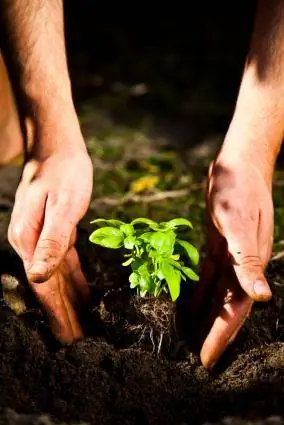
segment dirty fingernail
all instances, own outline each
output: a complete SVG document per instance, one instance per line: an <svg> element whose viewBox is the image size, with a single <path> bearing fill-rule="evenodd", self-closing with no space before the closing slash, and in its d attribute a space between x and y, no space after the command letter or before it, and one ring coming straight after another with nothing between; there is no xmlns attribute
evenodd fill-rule
<svg viewBox="0 0 284 425"><path fill-rule="evenodd" d="M267 298L271 296L271 291L266 282L261 280L256 280L254 284L254 290L255 294L263 297Z"/></svg>

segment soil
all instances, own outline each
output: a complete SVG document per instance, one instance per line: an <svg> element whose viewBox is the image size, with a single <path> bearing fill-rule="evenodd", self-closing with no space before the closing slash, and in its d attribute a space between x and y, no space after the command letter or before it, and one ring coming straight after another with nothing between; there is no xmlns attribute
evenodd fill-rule
<svg viewBox="0 0 284 425"><path fill-rule="evenodd" d="M252 315L214 372L210 374L201 366L198 354L188 349L176 333L172 304L164 300L154 306L152 300L137 303L136 297L131 297L127 288L126 270L120 267L120 258L116 253L96 249L88 243L85 221L79 233L78 248L84 270L92 289L93 306L84 319L87 338L68 347L61 347L50 334L45 318L31 294L26 294L27 311L17 316L0 297L0 425L65 425L118 424L231 425L284 425L284 289L284 262L280 260L271 264L268 275L274 294L273 301L264 305L255 305ZM244 2L246 9L233 26L230 19L224 19L215 3L211 8L219 20L213 26L204 13L204 4L200 3L200 16L183 23L154 18L147 27L147 35L151 49L140 42L140 36L145 34L145 21L129 19L128 14L106 23L97 12L93 14L87 6L78 10L77 2L66 2L67 7L76 9L72 20L67 22L71 53L70 61L76 100L89 98L90 93L103 94L115 91L116 83L121 81L126 88L141 81L146 83L150 93L141 97L144 109L153 104L175 118L162 125L162 137L172 133L171 142L198 144L208 132L218 133L227 130L227 121L234 103L248 43L247 28L253 14L248 12L248 2ZM19 168L0 169L0 275L8 273L25 283L21 263L7 242L6 235L15 190L19 176ZM122 94L123 102L108 102L107 108L118 123L132 121L130 112L137 101L137 95L124 104L124 91ZM92 110L90 136L94 135L94 127L103 127ZM168 81L176 76L181 88L174 94ZM186 125L176 125L179 110L186 115ZM196 111L188 101L188 92L195 94L197 106ZM195 36L197 27L204 23L200 39ZM101 95L101 108L105 107L106 95ZM224 26L229 29L229 36L223 36ZM102 83L96 83L94 76L102 77ZM131 143L138 152L131 133ZM127 22L130 26L130 33L125 30ZM152 37L154 31L159 35L157 39ZM188 323L189 330L196 324ZM116 40L110 44L109 36ZM282 191L279 203L283 203ZM224 51L219 50L220 41ZM200 111L200 96L203 103ZM190 150L190 157L196 160ZM162 331L163 339L159 349Z"/></svg>
<svg viewBox="0 0 284 425"><path fill-rule="evenodd" d="M145 318L145 303L139 304L133 297L129 297L126 270L120 266L120 255L110 250L98 249L88 242L88 231L82 222L77 245L84 270L92 289L94 307L85 316L87 339L64 348L56 343L49 331L45 318L34 300L27 294L27 310L18 316L2 301L0 305L0 380L1 386L0 409L0 423L9 425L65 423L108 424L173 424L178 425L210 423L235 424L256 423L282 424L282 419L274 416L284 415L284 338L283 289L284 263L279 260L271 264L267 274L275 295L269 304L255 306L253 313L237 339L213 373L209 374L201 365L198 355L182 348L176 356L170 356L169 344L165 343L158 354L157 345L161 330L174 337L164 341L176 348L178 342L172 328L174 311L168 301L162 300L160 305L150 309L151 314L159 307L158 314L163 320L155 321L147 309ZM11 195L17 183L17 173L13 171L1 176L6 184L0 199L0 274L8 273L23 281L23 271L21 263L7 242L6 235L13 200ZM232 416L240 418L232 420L223 418Z"/></svg>
<svg viewBox="0 0 284 425"><path fill-rule="evenodd" d="M284 348L283 318L281 286L275 286L275 296L269 304L256 306L252 315L235 343L222 360L217 370L210 374L201 366L198 356L187 351L178 358L171 358L164 354L166 350L159 354L148 344L139 343L137 328L129 325L129 317L120 315L118 319L106 312L108 305L106 301L102 312L102 297L109 299L110 294L115 294L117 301L125 296L125 276L119 266L119 258L106 250L99 251L88 244L84 228L80 233L78 247L86 275L92 284L94 307L88 317L88 338L68 347L60 347L51 337L43 315L33 300L23 314L17 315L2 302L0 308L0 374L1 390L0 407L3 413L7 408L22 414L49 414L51 419L73 423L84 421L91 424L200 424L207 421L216 422L228 416L236 416L250 421L283 414L284 393L283 386ZM5 238L10 211L4 206L0 215L1 251L0 273L9 273L22 279L22 267L18 258L9 247ZM23 416L18 416L12 412L2 414L3 423L14 424L52 423L44 417L47 422L42 422L42 417ZM270 282L281 283L284 270L284 264L277 261L269 271Z"/></svg>

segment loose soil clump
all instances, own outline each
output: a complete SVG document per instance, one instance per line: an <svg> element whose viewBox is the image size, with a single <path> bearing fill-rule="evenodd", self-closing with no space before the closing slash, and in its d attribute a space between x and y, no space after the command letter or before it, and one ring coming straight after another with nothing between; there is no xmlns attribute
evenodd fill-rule
<svg viewBox="0 0 284 425"><path fill-rule="evenodd" d="M49 333L44 316L33 301L24 313L17 315L2 301L0 308L0 376L1 388L0 409L10 408L21 414L49 414L51 419L73 423L81 421L92 424L201 424L207 421L217 422L227 416L235 416L249 420L263 420L269 416L283 414L284 397L283 384L284 379L283 306L282 295L275 285L273 300L266 305L256 305L252 315L244 327L235 343L223 358L217 370L210 374L201 366L198 356L191 353L173 359L165 355L169 346L165 343L158 357L157 342L162 329L167 331L167 338L172 338L174 334L173 312L167 313L163 302L159 305L153 300L138 301L135 297L128 297L126 288L128 283L119 267L119 260L106 250L84 250L84 238L80 238L79 248L87 274L93 276L93 307L88 316L88 337L84 340L67 347L60 347ZM17 278L21 277L22 270L18 258L3 245L0 272L13 274ZM279 262L270 268L269 280L281 282L284 269L283 263ZM143 324L155 334L155 351L150 337L143 341Z"/></svg>
<svg viewBox="0 0 284 425"><path fill-rule="evenodd" d="M42 415L49 415L51 422L98 424L172 424L176 425L216 423L229 416L238 416L233 424L243 424L242 420L264 420L271 416L284 415L284 338L283 289L284 263L280 261L271 264L268 275L274 294L272 301L267 304L256 304L251 316L233 345L227 352L215 371L210 374L201 366L199 357L189 351L181 350L177 356L168 355L169 338L174 348L178 341L173 311L161 300L160 306L154 301L147 300L139 301L130 293L125 268L121 267L121 259L114 251L98 249L87 241L87 233L83 231L79 233L78 247L84 271L91 285L93 304L85 319L87 339L63 348L53 338L46 324L46 319L30 294L26 293L26 307L21 314L17 314L2 300L0 304L0 418L9 423L5 409L9 408L21 415L36 415L21 422L9 419L11 424L33 424ZM6 211L0 215L0 259L0 274L10 274L23 282L23 271L21 263L4 238L9 218ZM143 325L152 330L155 337L154 347L149 332L143 336ZM162 328L164 332L161 351L158 356L159 338Z"/></svg>

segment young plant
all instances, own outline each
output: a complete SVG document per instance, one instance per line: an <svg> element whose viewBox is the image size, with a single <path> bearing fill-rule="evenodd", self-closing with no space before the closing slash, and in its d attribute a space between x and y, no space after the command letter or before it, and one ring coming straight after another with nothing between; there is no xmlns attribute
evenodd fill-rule
<svg viewBox="0 0 284 425"><path fill-rule="evenodd" d="M145 218L139 218L135 219L129 223L125 223L119 220L110 219L108 220L99 218L91 222L103 227L96 230L90 235L89 240L93 243L107 248L116 249L123 248L125 249L123 266L131 266L132 272L129 277L130 287L136 288L139 295L143 297L149 294L158 297L162 291L170 294L172 301L176 301L180 294L180 289L181 281L189 279L198 282L199 278L192 268L187 265L187 261L193 266L197 266L199 259L199 254L196 248L187 241L181 239L178 235L181 226L193 229L191 222L183 218L178 218L165 222L158 223L152 220Z"/></svg>

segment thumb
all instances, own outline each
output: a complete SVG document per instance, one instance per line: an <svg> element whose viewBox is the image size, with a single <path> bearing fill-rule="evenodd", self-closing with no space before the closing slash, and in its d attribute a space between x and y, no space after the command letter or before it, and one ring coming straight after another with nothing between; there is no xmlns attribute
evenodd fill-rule
<svg viewBox="0 0 284 425"><path fill-rule="evenodd" d="M257 241L257 235L250 234L249 229L246 231L238 233L238 238L232 236L227 238L228 248L228 252L232 262L233 267L240 285L249 296L249 297L255 301L270 301L272 294L264 274L264 266L261 260L259 253Z"/></svg>
<svg viewBox="0 0 284 425"><path fill-rule="evenodd" d="M71 245L73 245L75 236L76 235L75 224L67 219L61 214L57 213L51 215L45 220L43 228L35 249L32 259L28 268L26 271L27 273L28 280L34 283L41 283L47 281L52 275L63 259Z"/></svg>

